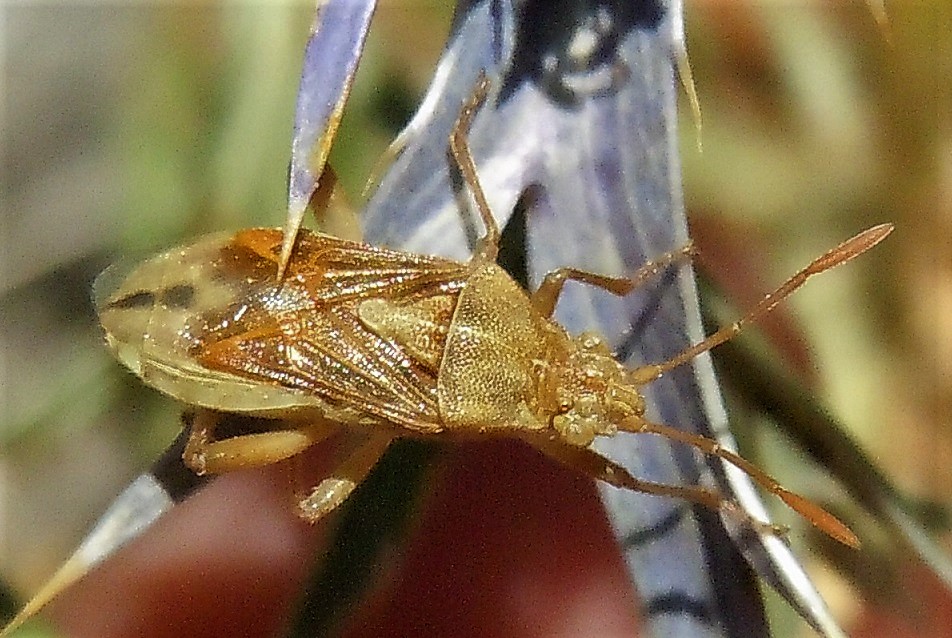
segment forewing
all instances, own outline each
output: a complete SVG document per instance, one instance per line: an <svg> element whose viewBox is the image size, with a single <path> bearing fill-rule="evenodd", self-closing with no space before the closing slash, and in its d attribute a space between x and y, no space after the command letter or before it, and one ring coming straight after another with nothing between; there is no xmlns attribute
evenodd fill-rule
<svg viewBox="0 0 952 638"><path fill-rule="evenodd" d="M205 367L301 391L343 410L369 414L414 430L431 431L439 428L435 373L398 346L369 330L358 317L358 305L367 299L384 299L400 303L435 295L454 295L466 273L466 266L442 259L384 250L305 232L298 238L295 259L281 284L275 275L282 234L278 229L255 229L241 232L221 253L219 275L237 283L244 293L226 307L201 315L190 332L196 344L194 355Z"/></svg>

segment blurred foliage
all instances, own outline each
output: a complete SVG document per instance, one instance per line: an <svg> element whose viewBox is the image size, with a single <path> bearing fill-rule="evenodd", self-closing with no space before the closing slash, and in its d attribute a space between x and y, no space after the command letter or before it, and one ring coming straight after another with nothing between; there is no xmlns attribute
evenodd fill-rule
<svg viewBox="0 0 952 638"><path fill-rule="evenodd" d="M6 9L4 171L0 207L3 302L0 306L0 379L4 403L0 425L3 536L0 573L20 591L32 591L54 568L105 504L171 440L178 425L177 407L141 386L111 361L101 344L89 293L97 272L121 255L159 249L211 229L281 224L294 95L312 5L219 5L117 8L20 6ZM686 6L688 44L704 117L700 155L689 118L682 125L686 197L704 265L734 298L754 297L836 242L871 224L891 220L899 229L884 246L800 293L769 331L793 365L897 484L913 497L948 504L952 481L952 140L952 6L943 0L887 5L890 20L888 41L862 2L700 3ZM426 85L448 29L451 6L417 0L382 4L332 159L351 195L359 194L372 167ZM819 495L827 490L786 442L760 428L744 436L768 456L762 461L794 489ZM818 559L814 574L845 624L870 618L864 599L885 610L896 601L853 584ZM889 539L870 538L865 555L892 566L902 578L905 556L894 554ZM778 605L778 636L794 620Z"/></svg>

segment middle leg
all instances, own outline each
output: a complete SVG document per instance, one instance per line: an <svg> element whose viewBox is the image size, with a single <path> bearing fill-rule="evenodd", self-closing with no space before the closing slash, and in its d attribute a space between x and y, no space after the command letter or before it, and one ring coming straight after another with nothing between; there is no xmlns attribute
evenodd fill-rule
<svg viewBox="0 0 952 638"><path fill-rule="evenodd" d="M349 445L346 457L333 471L331 476L322 480L310 493L299 500L298 513L301 518L310 523L315 523L342 504L366 477L394 439L391 434L386 432L369 432L365 434L354 433Z"/></svg>
<svg viewBox="0 0 952 638"><path fill-rule="evenodd" d="M546 274L538 289L530 295L533 305L544 317L551 317L567 281L574 280L605 290L617 296L625 296L664 269L674 264L691 258L694 253L693 243L689 243L677 250L668 252L657 259L645 263L630 277L612 277L573 268L560 268Z"/></svg>

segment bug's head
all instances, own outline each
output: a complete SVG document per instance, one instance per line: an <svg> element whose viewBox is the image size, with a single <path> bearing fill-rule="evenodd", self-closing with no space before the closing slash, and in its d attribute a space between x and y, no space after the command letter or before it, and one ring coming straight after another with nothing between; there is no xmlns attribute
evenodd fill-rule
<svg viewBox="0 0 952 638"><path fill-rule="evenodd" d="M550 423L562 439L571 444L586 447L598 436L612 436L618 432L617 423L623 419L643 415L645 408L644 399L629 380L629 371L614 358L611 351L599 336L586 332L572 340L574 347L566 362L558 367L553 379L551 394L555 408Z"/></svg>

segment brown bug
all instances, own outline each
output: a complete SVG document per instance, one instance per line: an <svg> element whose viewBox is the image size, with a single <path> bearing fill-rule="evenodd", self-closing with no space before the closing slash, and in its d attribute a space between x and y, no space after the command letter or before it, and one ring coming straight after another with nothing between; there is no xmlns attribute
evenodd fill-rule
<svg viewBox="0 0 952 638"><path fill-rule="evenodd" d="M710 439L648 421L639 387L734 336L744 324L763 316L810 277L867 251L892 232L889 224L873 227L833 249L796 274L742 318L668 361L629 370L615 360L602 339L593 333L571 336L551 318L566 280L575 280L624 296L660 269L690 255L690 246L667 254L630 277L610 277L569 268L549 272L537 290L527 295L495 262L500 233L480 185L466 139L471 120L487 90L484 82L464 107L450 137L451 150L487 230L467 262L395 251L310 232L301 234L283 280L276 276L282 240L279 229L254 229L203 238L195 244L159 255L139 266L101 306L100 315L108 342L120 360L150 385L197 409L184 459L198 473L218 473L275 462L293 456L344 426L353 434L348 457L300 503L300 514L313 523L339 505L365 476L395 436L459 438L506 436L522 439L565 464L618 487L689 500L728 513L772 532L778 528L754 520L735 503L704 487L664 485L640 480L588 447L596 437L626 432L659 434L737 466L833 538L856 548L859 539L842 523L814 503L784 489L766 473ZM221 412L237 412L280 419L273 430L216 441L215 428Z"/></svg>

